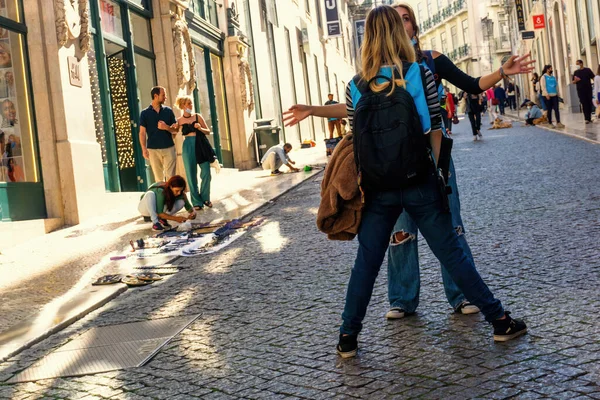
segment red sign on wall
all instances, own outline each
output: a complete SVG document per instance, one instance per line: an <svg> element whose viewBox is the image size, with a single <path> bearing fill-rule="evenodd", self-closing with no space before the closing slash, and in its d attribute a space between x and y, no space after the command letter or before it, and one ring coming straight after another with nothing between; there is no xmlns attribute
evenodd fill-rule
<svg viewBox="0 0 600 400"><path fill-rule="evenodd" d="M533 19L534 29L541 29L545 28L545 19L543 14L539 15L533 15Z"/></svg>

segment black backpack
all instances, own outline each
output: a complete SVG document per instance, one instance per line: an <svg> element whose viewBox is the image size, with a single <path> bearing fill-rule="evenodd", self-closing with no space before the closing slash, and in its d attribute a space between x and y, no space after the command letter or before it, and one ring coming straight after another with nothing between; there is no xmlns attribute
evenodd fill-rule
<svg viewBox="0 0 600 400"><path fill-rule="evenodd" d="M393 93L389 95L389 88L375 94L369 87L370 81L380 78L391 82L391 79L384 76L377 76L367 83L357 75L353 79L361 95L355 110L353 120L354 154L359 173L359 184L364 191L389 191L402 189L426 181L428 176L433 170L433 162L430 156L429 144L425 136L414 99L408 91L400 86L396 86ZM425 68L419 65L425 96L427 96L425 85ZM410 64L404 63L405 75ZM394 75L399 78L396 69Z"/></svg>

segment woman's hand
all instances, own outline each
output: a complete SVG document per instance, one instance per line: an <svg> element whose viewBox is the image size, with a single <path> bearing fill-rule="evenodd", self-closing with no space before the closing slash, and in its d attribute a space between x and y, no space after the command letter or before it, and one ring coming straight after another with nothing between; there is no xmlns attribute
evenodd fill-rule
<svg viewBox="0 0 600 400"><path fill-rule="evenodd" d="M196 217L196 213L194 211L190 211L188 215L187 220L194 220Z"/></svg>
<svg viewBox="0 0 600 400"><path fill-rule="evenodd" d="M536 62L536 60L530 60L531 52L530 52L523 56L519 56L513 55L505 62L503 66L503 70L506 75L527 74L534 71L534 65Z"/></svg>
<svg viewBox="0 0 600 400"><path fill-rule="evenodd" d="M311 115L311 106L300 104L296 104L289 108L287 111L283 112L283 122L286 127L290 127L295 125L306 118Z"/></svg>
<svg viewBox="0 0 600 400"><path fill-rule="evenodd" d="M203 126L199 123L197 121L194 125L194 128L200 130L202 127Z"/></svg>

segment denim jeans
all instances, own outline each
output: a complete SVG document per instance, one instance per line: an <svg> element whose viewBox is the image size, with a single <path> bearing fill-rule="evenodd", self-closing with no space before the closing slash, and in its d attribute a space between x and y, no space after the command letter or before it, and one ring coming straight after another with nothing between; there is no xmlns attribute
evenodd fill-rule
<svg viewBox="0 0 600 400"><path fill-rule="evenodd" d="M554 96L550 96L549 100L545 98L544 97L545 106L546 104L548 122L552 125L552 112L554 111L556 115L557 124L558 123L560 123L560 119L559 104L558 97L559 96L555 95Z"/></svg>
<svg viewBox="0 0 600 400"><path fill-rule="evenodd" d="M412 217L434 254L447 270L452 279L470 302L480 308L487 321L492 321L502 317L504 312L501 302L495 298L478 273L473 262L465 253L460 244L452 223L452 215L442 211L441 196L437 188L436 178L432 173L427 183L396 191L369 193L358 232L359 247L347 290L345 307L342 316L343 322L339 331L344 334L358 334L362 328L362 324L372 293L375 281L384 258L395 222L404 210Z"/></svg>
<svg viewBox="0 0 600 400"><path fill-rule="evenodd" d="M388 250L388 295L390 306L400 308L407 312L411 313L415 311L419 304L420 280L418 245L418 230L416 224L407 212L403 212L396 222L392 232L403 231L410 235L410 240L402 244L395 245L391 244ZM473 261L472 253L465 237L465 232L460 212L460 202L454 165L451 158L450 165L450 173L448 183L452 189L452 193L449 198L452 221L459 243L470 261ZM454 308L458 307L466 298L452 279L446 269L441 265L442 279L446 296L450 305Z"/></svg>

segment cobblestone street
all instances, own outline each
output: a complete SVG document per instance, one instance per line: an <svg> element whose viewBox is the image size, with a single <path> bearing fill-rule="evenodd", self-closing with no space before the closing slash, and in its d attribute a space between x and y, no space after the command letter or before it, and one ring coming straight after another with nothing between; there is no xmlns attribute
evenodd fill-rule
<svg viewBox="0 0 600 400"><path fill-rule="evenodd" d="M421 240L422 283L420 305L416 315L391 322L383 317L388 308L386 263L382 268L359 341L359 356L345 361L334 353L346 289L358 242L330 242L315 226L322 173L258 212L268 219L219 253L177 260L188 268L164 281L143 288L132 289L75 324L0 365L0 382L5 380L91 327L196 313L202 315L143 367L88 376L55 379L11 385L0 383L0 399L64 398L167 399L294 399L473 398L492 399L513 398L600 399L600 241L600 145L531 127L489 131L484 117L483 141L472 143L468 120L462 120L456 129L454 153L466 232L480 273L506 308L529 325L528 335L500 345L492 341L492 329L480 314L465 316L453 313L444 296L439 265Z"/></svg>

